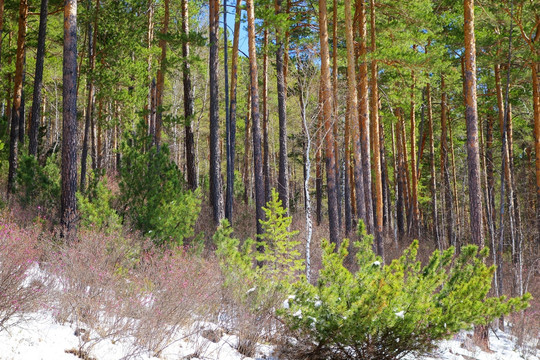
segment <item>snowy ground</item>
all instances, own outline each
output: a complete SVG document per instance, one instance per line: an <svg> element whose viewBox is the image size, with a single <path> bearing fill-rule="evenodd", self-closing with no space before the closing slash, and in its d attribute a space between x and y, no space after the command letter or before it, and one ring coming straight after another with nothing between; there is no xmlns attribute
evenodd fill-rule
<svg viewBox="0 0 540 360"><path fill-rule="evenodd" d="M52 315L46 312L32 314L27 320L0 332L0 360L74 360L79 358L66 351L79 349L80 339L75 334L77 329L74 324L59 324ZM133 348L128 339L115 342L104 340L98 343L90 349L88 359L103 360L115 360L124 358L131 353L135 358L144 360L151 359L229 359L233 360L250 359L242 356L235 348L238 340L234 335L222 334L217 344L200 335L190 335L186 332L178 334L169 347L157 357L147 353L133 353ZM481 351L473 345L468 333L463 331L451 340L442 342L439 347L439 353L423 360L443 359L450 360L516 360L521 359L540 360L540 352L535 348L517 346L514 339L508 334L500 332L490 334L490 338L492 353L486 353ZM272 350L270 346L260 345L256 359L272 359L271 354ZM205 328L211 329L212 325L206 323Z"/></svg>

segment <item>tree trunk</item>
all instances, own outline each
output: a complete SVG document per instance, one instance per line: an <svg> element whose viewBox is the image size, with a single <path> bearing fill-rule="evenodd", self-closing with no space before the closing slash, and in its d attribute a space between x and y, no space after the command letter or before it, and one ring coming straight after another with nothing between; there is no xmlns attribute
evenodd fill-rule
<svg viewBox="0 0 540 360"><path fill-rule="evenodd" d="M341 229L342 219L342 213L341 208L342 204L341 183L341 178L339 170L339 157L340 153L338 144L339 128L338 130L339 120L339 106L337 93L338 83L338 71L339 71L337 59L338 58L337 51L338 46L337 43L338 39L337 34L337 9L338 7L337 0L333 0L333 6L332 10L333 14L332 29L333 33L332 38L332 77L333 117L333 124L334 140L336 171L336 184L338 211L339 226Z"/></svg>
<svg viewBox="0 0 540 360"><path fill-rule="evenodd" d="M287 93L284 66L284 44L282 30L279 24L276 29L276 44L277 48L276 55L277 93L278 99L279 134L279 162L278 189L279 197L282 203L283 208L289 213L289 176L288 172L287 129L287 116L286 109ZM275 11L277 17L282 13L282 0L275 0Z"/></svg>
<svg viewBox="0 0 540 360"><path fill-rule="evenodd" d="M250 177L249 168L249 150L251 126L250 124L251 114L251 92L248 88L247 110L246 114L245 127L244 151L243 172L244 194L244 202L246 205L248 204L250 191L249 190Z"/></svg>
<svg viewBox="0 0 540 360"><path fill-rule="evenodd" d="M410 210L411 216L409 220L409 233L417 237L419 215L418 202L418 183L417 179L416 146L416 128L415 105L414 90L415 92L415 75L414 70L411 73L411 82L410 105L410 119L411 123L410 136L410 146L411 168L411 208Z"/></svg>
<svg viewBox="0 0 540 360"><path fill-rule="evenodd" d="M394 161L397 163L395 171L397 184L397 192L396 207L397 219L396 219L399 238L403 236L405 232L405 207L406 187L404 162L404 154L402 150L402 133L403 121L401 111L401 109L397 109L396 112L397 119L396 136L396 145L394 151Z"/></svg>
<svg viewBox="0 0 540 360"><path fill-rule="evenodd" d="M348 89L347 96L348 110L346 116L346 128L352 125L352 130L354 149L354 177L356 181L354 182L357 217L366 223L366 216L364 190L363 186L362 165L361 142L358 118L358 102L355 64L353 31L350 0L345 0L345 11L347 55L347 81ZM346 156L347 161L351 155Z"/></svg>
<svg viewBox="0 0 540 360"><path fill-rule="evenodd" d="M323 125L323 114L321 105L323 101L322 87L320 84L319 89L318 101L319 105L318 114L317 139L316 164L316 216L317 226L320 226L322 221L322 189L323 185L322 164L322 160L323 132L324 134Z"/></svg>
<svg viewBox="0 0 540 360"><path fill-rule="evenodd" d="M232 137L234 131L231 124L229 102L229 83L228 60L228 43L227 36L228 32L227 23L227 1L223 0L223 24L224 29L223 33L224 43L224 65L225 105L226 127L226 168L227 178L225 204L225 216L229 221L232 225L233 217L234 187L234 149Z"/></svg>
<svg viewBox="0 0 540 360"><path fill-rule="evenodd" d="M379 256L384 257L383 238L383 186L381 170L381 148L379 130L379 101L378 97L377 64L377 60L372 60L370 64L371 70L371 82L370 91L371 95L370 108L370 117L372 132L371 137L373 145L373 164L375 180L375 215L375 230L377 253ZM370 0L371 42L371 51L373 55L376 50L375 5L375 0Z"/></svg>
<svg viewBox="0 0 540 360"><path fill-rule="evenodd" d="M262 106L263 110L262 119L263 153L263 174L264 180L265 202L266 204L270 199L271 188L270 185L269 147L268 138L268 122L269 118L268 105L268 30L266 22L264 23L263 58L263 73Z"/></svg>
<svg viewBox="0 0 540 360"><path fill-rule="evenodd" d="M77 0L66 0L64 10L64 39L63 62L63 127L62 140L61 193L61 225L68 240L73 240L76 229L77 210L76 205L77 177L77 100L76 95L77 83Z"/></svg>
<svg viewBox="0 0 540 360"><path fill-rule="evenodd" d="M25 42L28 10L28 4L27 0L21 0L19 6L18 33L15 74L13 98L13 108L11 112L10 148L7 192L9 194L14 192L15 180L18 164L18 155L20 124L20 117L22 116L21 107L23 88L23 81Z"/></svg>
<svg viewBox="0 0 540 360"><path fill-rule="evenodd" d="M340 241L340 234L338 210L337 187L335 154L334 141L334 135L332 125L332 88L330 78L327 20L327 15L326 0L319 0L319 32L321 59L321 70L322 104L326 142L327 183L330 242L338 245Z"/></svg>
<svg viewBox="0 0 540 360"><path fill-rule="evenodd" d="M438 213L437 190L437 185L435 167L435 152L434 139L433 120L432 107L431 88L430 83L427 83L426 88L427 112L429 132L430 162L430 175L431 195L431 199L433 223L433 236L435 243L441 251L443 248L439 236L439 222Z"/></svg>
<svg viewBox="0 0 540 360"><path fill-rule="evenodd" d="M48 0L41 0L40 17L40 22L38 36L38 41L36 59L36 64L34 81L33 98L29 137L29 154L35 157L38 155L38 132L41 115L41 110L43 78L43 70L45 50L45 46L47 22Z"/></svg>
<svg viewBox="0 0 540 360"><path fill-rule="evenodd" d="M184 40L182 44L183 68L182 67L183 77L184 113L185 123L185 153L186 159L187 177L189 188L193 190L197 188L195 153L195 145L193 129L194 109L194 100L193 89L191 81L190 60L189 62L190 50L188 37L189 31L189 23L188 0L182 0L182 32L184 36Z"/></svg>
<svg viewBox="0 0 540 360"><path fill-rule="evenodd" d="M155 127L156 133L155 137L156 139L155 144L159 150L161 144L163 103L164 83L164 76L166 69L167 42L165 36L167 35L169 22L169 0L164 0L164 16L161 31L161 37L159 40L159 46L161 50L160 65L156 77L156 110Z"/></svg>
<svg viewBox="0 0 540 360"><path fill-rule="evenodd" d="M221 175L221 166L219 142L219 118L218 67L219 62L218 55L219 0L210 0L209 22L210 32L210 55L209 60L210 94L210 163L209 167L210 171L210 196L213 209L213 219L217 225L224 217L224 208L222 192Z"/></svg>
<svg viewBox="0 0 540 360"><path fill-rule="evenodd" d="M255 200L256 206L257 236L263 233L261 221L264 220L264 213L263 208L265 199L262 166L261 141L261 135L259 111L258 78L255 41L255 31L254 8L253 0L246 0L248 27L249 59L251 83L251 99L253 131L253 145L254 173Z"/></svg>
<svg viewBox="0 0 540 360"><path fill-rule="evenodd" d="M535 152L536 156L535 160L536 180L536 216L537 238L537 243L540 243L540 220L540 84L538 70L540 64L536 62L532 62L531 67L533 90L534 123L534 130Z"/></svg>
<svg viewBox="0 0 540 360"><path fill-rule="evenodd" d="M452 246L456 245L454 226L455 221L454 217L452 189L450 181L450 176L448 163L447 116L447 96L445 86L445 80L444 75L441 74L441 147L440 151L441 161L441 177L443 181L443 186L444 190L443 193L445 208L446 231L447 243Z"/></svg>
<svg viewBox="0 0 540 360"><path fill-rule="evenodd" d="M467 153L468 173L469 191L470 223L471 241L482 249L484 245L483 219L482 210L480 176L480 163L478 137L478 122L476 88L476 53L474 27L474 0L464 0L465 63L465 115L467 127ZM489 338L487 335L488 330L487 326L475 326L475 337L478 344L485 349L489 349Z"/></svg>
<svg viewBox="0 0 540 360"><path fill-rule="evenodd" d="M357 19L356 23L359 32L358 37L359 44L358 61L360 61L358 78L358 111L360 127L361 142L362 170L364 190L364 199L366 214L366 225L369 233L374 233L373 209L372 200L371 171L370 157L369 110L368 77L368 69L366 56L367 54L367 31L366 26L365 3L361 0L356 0L356 11L355 16Z"/></svg>
<svg viewBox="0 0 540 360"><path fill-rule="evenodd" d="M83 142L81 161L81 173L80 186L81 192L85 192L86 173L87 165L88 147L89 133L94 111L94 83L93 74L95 67L96 44L97 38L97 34L98 16L100 4L100 0L96 0L96 9L93 29L89 21L88 28L89 33L88 54L89 69L88 72L88 89L87 108L86 112ZM91 4L91 0L88 0L88 7L90 10Z"/></svg>

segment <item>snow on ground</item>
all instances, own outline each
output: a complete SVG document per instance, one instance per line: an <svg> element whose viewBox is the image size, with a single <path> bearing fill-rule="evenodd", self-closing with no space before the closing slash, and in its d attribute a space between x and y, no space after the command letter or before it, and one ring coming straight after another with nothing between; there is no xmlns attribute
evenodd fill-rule
<svg viewBox="0 0 540 360"><path fill-rule="evenodd" d="M49 312L33 313L27 320L0 332L0 360L74 360L79 358L65 351L79 348L79 339L75 334L77 329L74 324L59 324ZM540 352L534 347L518 347L511 335L499 331L495 334L490 331L490 341L492 353L483 352L473 345L469 332L462 332L456 335L453 339L441 342L438 353L422 359L427 360L441 359L448 360L516 360L520 359L535 360L540 360ZM172 344L157 357L147 353L138 353L133 357L141 360L202 359L246 360L251 359L242 356L235 348L238 338L233 335L223 334L217 343L212 342L200 335L190 335L186 332L178 334ZM113 342L109 340L103 340L92 347L89 353L90 357L97 360L116 360L120 359L133 352L133 347L128 340ZM260 345L256 359L271 359L272 348L267 345ZM204 328L214 330L212 324L203 324ZM409 356L408 360L414 359Z"/></svg>

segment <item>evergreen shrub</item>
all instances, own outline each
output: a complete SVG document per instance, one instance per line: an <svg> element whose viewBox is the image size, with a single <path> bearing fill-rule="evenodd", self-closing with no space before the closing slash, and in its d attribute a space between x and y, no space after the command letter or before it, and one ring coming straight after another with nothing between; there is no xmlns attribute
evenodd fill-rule
<svg viewBox="0 0 540 360"><path fill-rule="evenodd" d="M168 147L164 144L158 149L150 144L150 137L140 135L131 137L123 144L123 160L120 169L120 214L131 221L140 230L154 239L157 244L181 245L185 239L194 235L194 225L199 215L201 204L200 193L186 190L182 174L174 162L170 159Z"/></svg>
<svg viewBox="0 0 540 360"><path fill-rule="evenodd" d="M372 251L373 237L367 236L361 225L360 232L362 240L355 244L358 248L358 272L351 273L343 264L348 252L349 241L345 240L337 249L327 241L323 242L323 266L316 284L312 285L304 278L294 284L292 294L283 308L278 311L291 330L293 341L289 341L288 352L292 358L331 359L399 359L409 354L419 355L428 353L435 348L437 340L445 339L462 329L470 328L474 324L485 324L501 315L527 307L530 293L519 298L487 297L495 268L484 265L489 249L478 250L473 244L462 247L460 253L456 255L453 248L440 252L435 250L425 267L417 260L418 241L414 241L401 257L386 265Z"/></svg>

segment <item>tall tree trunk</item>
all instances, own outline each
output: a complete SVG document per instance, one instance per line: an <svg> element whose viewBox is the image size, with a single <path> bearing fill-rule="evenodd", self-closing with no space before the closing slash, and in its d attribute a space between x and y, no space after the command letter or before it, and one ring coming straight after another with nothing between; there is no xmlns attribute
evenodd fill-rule
<svg viewBox="0 0 540 360"><path fill-rule="evenodd" d="M264 187L262 169L261 138L260 120L259 113L258 76L256 56L255 37L254 5L252 0L246 0L248 27L249 59L251 83L251 98L253 130L253 147L254 169L254 178L257 228L257 235L261 235L263 232L261 221L264 220L264 213L263 209L265 197L264 194Z"/></svg>
<svg viewBox="0 0 540 360"><path fill-rule="evenodd" d="M445 77L441 73L441 147L440 151L441 161L441 177L443 181L443 193L445 208L446 231L447 241L449 245L456 246L455 232L454 231L455 217L453 207L453 200L452 189L450 181L450 172L448 162L448 151L447 118L447 97L445 85Z"/></svg>
<svg viewBox="0 0 540 360"><path fill-rule="evenodd" d="M372 201L371 170L370 158L369 109L368 78L367 49L367 33L365 7L364 1L360 0L356 0L356 12L355 14L357 27L359 32L357 41L359 41L358 61L360 61L359 67L358 94L358 111L360 127L362 158L362 165L364 192L366 215L366 224L369 233L374 233L373 208Z"/></svg>
<svg viewBox="0 0 540 360"><path fill-rule="evenodd" d="M467 151L469 195L471 241L482 249L484 245L483 219L482 210L480 175L480 164L478 134L477 98L476 93L476 52L474 26L474 0L464 0L465 65L465 115L467 127ZM487 349L489 346L488 328L485 326L475 326L475 335L477 343Z"/></svg>
<svg viewBox="0 0 540 360"><path fill-rule="evenodd" d="M289 176L288 172L287 129L287 119L286 106L287 94L284 65L284 44L281 26L278 25L276 29L276 47L277 45L276 58L277 92L278 100L279 132L279 162L278 189L279 197L285 210L289 213ZM275 14L279 17L282 12L282 0L275 0Z"/></svg>
<svg viewBox="0 0 540 360"><path fill-rule="evenodd" d="M249 188L250 178L251 178L249 170L249 150L251 126L250 124L251 114L251 92L249 88L248 90L247 109L246 113L245 128L244 151L243 172L244 194L244 202L247 206L250 192Z"/></svg>
<svg viewBox="0 0 540 360"><path fill-rule="evenodd" d="M73 239L76 229L76 221L77 217L76 208L77 174L77 100L76 95L77 83L77 0L66 0L64 8L64 39L63 62L63 130L62 137L61 196L61 224L68 240Z"/></svg>
<svg viewBox="0 0 540 360"><path fill-rule="evenodd" d="M20 124L20 117L22 116L21 107L23 88L23 80L25 45L26 30L28 11L28 4L27 0L21 0L19 7L18 32L15 75L13 98L13 108L11 112L10 149L7 191L9 194L14 192L15 180L18 164L18 155Z"/></svg>
<svg viewBox="0 0 540 360"><path fill-rule="evenodd" d="M354 43L351 10L351 4L350 0L345 0L345 22L346 36L347 58L347 87L348 85L347 100L346 127L346 137L350 136L347 131L352 123L352 128L354 148L354 175L356 182L350 182L355 185L357 217L366 222L364 198L363 193L363 185L360 134L358 120L358 106L356 77L354 51ZM346 166L348 166L348 162L350 158L350 145L346 143ZM348 178L352 177L350 169Z"/></svg>
<svg viewBox="0 0 540 360"><path fill-rule="evenodd" d="M535 160L536 180L536 211L537 243L540 243L540 220L540 90L539 71L540 63L536 62L532 62L531 67L533 90L534 125L535 152L536 156Z"/></svg>
<svg viewBox="0 0 540 360"><path fill-rule="evenodd" d="M167 35L169 22L169 0L164 0L164 16L161 31L161 37L159 40L159 46L161 50L160 66L157 72L156 89L156 114L155 125L156 129L155 144L159 150L161 144L163 103L164 83L164 76L166 69L167 42L165 36Z"/></svg>
<svg viewBox="0 0 540 360"><path fill-rule="evenodd" d="M266 204L270 199L271 188L270 185L269 145L268 136L268 130L269 126L268 123L269 119L268 102L268 31L267 22L264 23L263 50L263 74L262 105L263 110L262 119L263 153L263 174L264 180L265 202Z"/></svg>
<svg viewBox="0 0 540 360"><path fill-rule="evenodd" d="M96 5L93 29L90 21L88 25L89 38L88 49L88 67L89 65L87 84L88 82L88 89L87 108L85 116L85 122L83 142L81 161L81 171L80 188L82 192L85 191L86 176L87 166L88 148L89 134L93 116L95 99L94 98L94 83L93 74L95 67L95 61L96 49L98 18L100 4L100 0L96 0ZM88 0L88 10L91 6L91 0Z"/></svg>
<svg viewBox="0 0 540 360"><path fill-rule="evenodd" d="M183 78L183 83L185 130L185 150L188 186L193 190L197 188L195 153L195 145L193 129L194 109L194 100L193 89L191 81L191 72L189 56L190 56L190 49L188 36L189 32L189 23L188 0L182 0L182 32L184 36L184 40L182 44L183 68L182 66Z"/></svg>
<svg viewBox="0 0 540 360"><path fill-rule="evenodd" d="M395 148L394 148L395 174L397 185L397 192L396 207L397 219L396 219L399 238L403 236L405 232L405 201L407 190L406 192L405 166L404 153L402 147L403 142L402 137L403 118L401 113L401 109L397 109L396 112L397 119Z"/></svg>
<svg viewBox="0 0 540 360"><path fill-rule="evenodd" d="M38 150L38 129L41 116L41 112L43 77L43 70L45 50L45 46L47 22L48 0L41 0L40 17L40 22L38 36L38 41L36 59L36 64L34 81L33 100L31 113L31 117L29 137L29 154L37 158Z"/></svg>
<svg viewBox="0 0 540 360"><path fill-rule="evenodd" d="M228 59L228 43L227 12L227 1L223 0L223 24L224 29L223 33L224 43L224 59L225 105L226 127L226 168L227 178L225 204L225 216L232 225L233 215L234 189L234 149L232 137L234 131L231 125L229 102L229 82Z"/></svg>
<svg viewBox="0 0 540 360"><path fill-rule="evenodd" d="M322 189L323 185L322 164L322 157L323 135L324 132L323 127L323 114L322 107L323 99L322 84L319 87L318 101L319 105L318 114L317 139L316 164L316 216L317 226L320 226L322 221Z"/></svg>
<svg viewBox="0 0 540 360"><path fill-rule="evenodd" d="M330 242L337 244L340 242L340 234L338 210L337 187L335 154L334 141L334 135L332 125L332 88L330 78L329 53L328 40L326 0L319 0L319 32L321 59L321 81L322 91L324 126L326 138L327 187L328 197L328 210L329 222Z"/></svg>
<svg viewBox="0 0 540 360"><path fill-rule="evenodd" d="M377 61L373 59L370 64L371 72L371 82L370 91L371 95L370 108L370 119L372 131L371 137L373 146L373 167L375 174L375 212L376 216L375 221L375 232L377 248L377 252L379 256L384 257L383 240L383 186L381 170L381 148L379 130L379 108L377 72ZM376 50L376 36L375 13L375 0L370 0L371 46L371 53L374 54Z"/></svg>
<svg viewBox="0 0 540 360"><path fill-rule="evenodd" d="M224 208L222 192L221 175L221 167L219 141L219 119L218 66L219 62L218 55L219 0L210 0L209 22L210 32L210 55L209 59L210 85L210 163L209 167L210 171L210 196L213 209L213 217L215 222L218 223L224 218Z"/></svg>
<svg viewBox="0 0 540 360"><path fill-rule="evenodd" d="M337 44L338 40L337 31L337 9L338 7L337 0L333 0L333 6L332 11L333 15L332 28L333 35L332 36L332 75L333 117L334 119L333 124L334 140L336 171L336 183L338 210L338 216L340 229L342 222L342 214L341 207L342 203L341 184L341 178L339 170L339 163L340 165L339 157L340 153L338 143L338 132L339 118L338 114L339 110L339 106L337 93L338 81L338 72L339 70L337 60Z"/></svg>
<svg viewBox="0 0 540 360"><path fill-rule="evenodd" d="M437 191L437 185L435 167L435 154L434 137L432 105L431 91L431 87L430 83L427 83L426 88L427 112L429 132L430 162L430 177L431 195L431 199L433 223L433 236L435 243L441 251L443 247L440 241L438 210Z"/></svg>
<svg viewBox="0 0 540 360"><path fill-rule="evenodd" d="M414 96L416 77L413 69L411 72L411 82L410 105L410 122L411 120L410 139L411 175L411 208L410 210L411 216L409 220L409 230L410 234L417 235L419 214L418 203L418 189L416 155L416 127L415 104L415 100Z"/></svg>
<svg viewBox="0 0 540 360"><path fill-rule="evenodd" d="M5 12L4 7L4 0L0 0L0 71L2 67L1 61L2 49L3 45L4 29L4 16Z"/></svg>

